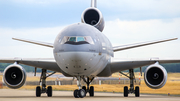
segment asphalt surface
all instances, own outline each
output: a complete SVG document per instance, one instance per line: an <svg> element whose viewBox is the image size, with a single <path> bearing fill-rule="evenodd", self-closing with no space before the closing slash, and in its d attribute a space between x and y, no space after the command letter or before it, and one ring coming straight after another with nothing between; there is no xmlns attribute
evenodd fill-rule
<svg viewBox="0 0 180 101"><path fill-rule="evenodd" d="M159 95L153 95L141 94L141 96L139 97L134 97L134 95L133 94L129 94L129 97L123 97L123 94L121 93L109 93L95 92L95 96L90 98L88 93L87 96L83 98L74 98L73 95L73 91L53 91L53 96L51 97L47 97L46 94L42 94L42 96L40 97L35 97L35 91L33 90L26 90L8 89L0 89L0 101L180 101L180 97L179 96L175 96Z"/></svg>

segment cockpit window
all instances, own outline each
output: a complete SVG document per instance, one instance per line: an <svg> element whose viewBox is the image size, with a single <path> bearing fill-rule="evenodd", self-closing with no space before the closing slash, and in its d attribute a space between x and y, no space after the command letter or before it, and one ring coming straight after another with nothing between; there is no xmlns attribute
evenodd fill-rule
<svg viewBox="0 0 180 101"><path fill-rule="evenodd" d="M75 42L76 41L76 37L70 37L68 41L74 41Z"/></svg>
<svg viewBox="0 0 180 101"><path fill-rule="evenodd" d="M63 40L62 38L61 44L71 44L75 45L84 44L94 44L94 43L91 37L89 36L64 36Z"/></svg>
<svg viewBox="0 0 180 101"><path fill-rule="evenodd" d="M83 37L77 37L77 42L81 41L85 41L85 38Z"/></svg>

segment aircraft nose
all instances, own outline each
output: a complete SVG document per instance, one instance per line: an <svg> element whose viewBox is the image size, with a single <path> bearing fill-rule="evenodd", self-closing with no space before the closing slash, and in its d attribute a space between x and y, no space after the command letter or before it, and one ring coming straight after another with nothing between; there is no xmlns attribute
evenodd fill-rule
<svg viewBox="0 0 180 101"><path fill-rule="evenodd" d="M90 61L93 56L92 54L90 55L91 54L79 53L70 53L69 56L69 58L66 58L65 64L66 62L66 68L70 68L70 69L74 71L72 72L78 72L79 73L85 71L91 67Z"/></svg>
<svg viewBox="0 0 180 101"><path fill-rule="evenodd" d="M66 59L66 64L69 65L71 64L73 68L80 69L82 66L83 68L83 63L87 63L85 62L86 60L85 55L80 53L70 53L70 57ZM87 56L87 58L88 58L88 57Z"/></svg>
<svg viewBox="0 0 180 101"><path fill-rule="evenodd" d="M58 58L59 58L58 65L60 65L60 68L67 73L75 75L87 75L87 71L88 73L92 72L92 68L96 66L94 65L96 65L98 61L94 58L98 56L94 53L82 52L65 52L63 53L59 53Z"/></svg>

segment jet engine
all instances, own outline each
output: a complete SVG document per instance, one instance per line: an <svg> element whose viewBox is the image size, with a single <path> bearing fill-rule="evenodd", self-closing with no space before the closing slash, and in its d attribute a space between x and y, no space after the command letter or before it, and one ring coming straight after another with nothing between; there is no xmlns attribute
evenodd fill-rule
<svg viewBox="0 0 180 101"><path fill-rule="evenodd" d="M89 24L97 28L98 30L102 32L104 28L104 20L101 12L99 12L101 11L96 8L92 7L88 8L82 13L81 19L81 22L84 23Z"/></svg>
<svg viewBox="0 0 180 101"><path fill-rule="evenodd" d="M152 65L148 66L144 73L144 80L147 86L154 89L158 89L164 86L167 80L167 72L163 66L159 65L158 61L157 63L156 63Z"/></svg>
<svg viewBox="0 0 180 101"><path fill-rule="evenodd" d="M26 73L23 67L15 63L15 64L10 65L7 67L6 68L3 73L3 80L6 85L10 88L16 89L22 87L24 84L26 80Z"/></svg>

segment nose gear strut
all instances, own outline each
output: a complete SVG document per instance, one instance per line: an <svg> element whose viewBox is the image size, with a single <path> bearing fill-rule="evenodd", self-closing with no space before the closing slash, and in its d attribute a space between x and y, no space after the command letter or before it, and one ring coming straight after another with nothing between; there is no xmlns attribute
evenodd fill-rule
<svg viewBox="0 0 180 101"><path fill-rule="evenodd" d="M87 92L89 92L89 94L92 98L94 95L94 87L92 86L89 88L90 83L93 81L94 77L90 79L88 76L86 81L85 77L82 77L78 76L76 77L78 81L77 80L77 85L79 89L74 90L74 97L77 98L81 98L85 97ZM86 90L86 86L83 86L81 90L81 77L83 80L87 85L87 89Z"/></svg>

